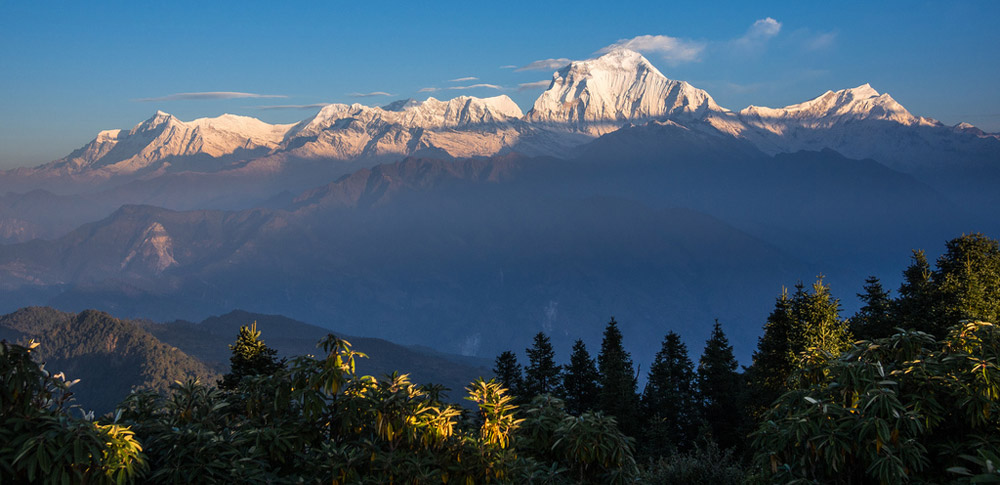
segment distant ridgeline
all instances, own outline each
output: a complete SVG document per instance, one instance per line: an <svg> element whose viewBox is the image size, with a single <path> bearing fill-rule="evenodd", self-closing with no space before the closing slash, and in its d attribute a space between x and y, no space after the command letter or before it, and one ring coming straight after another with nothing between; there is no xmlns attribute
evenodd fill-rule
<svg viewBox="0 0 1000 485"><path fill-rule="evenodd" d="M180 321L160 324L145 320L118 319L104 312L90 310L74 314L43 307L28 307L0 317L0 338L15 343L26 343L30 338L40 344L33 352L50 373L64 372L68 378L81 381L71 389L78 404L99 414L111 411L133 389L150 389L163 393L176 381L198 380L211 385L229 368L229 346L235 339L241 326L256 321L270 346L284 356L315 354L317 342L330 331L276 315L261 315L238 311L208 319L198 324ZM350 338L359 350L370 353L374 359L358 359L358 370L376 376L398 369L412 369L415 382L437 383L460 391L472 378L489 373L488 361L400 346L384 340L368 338Z"/></svg>

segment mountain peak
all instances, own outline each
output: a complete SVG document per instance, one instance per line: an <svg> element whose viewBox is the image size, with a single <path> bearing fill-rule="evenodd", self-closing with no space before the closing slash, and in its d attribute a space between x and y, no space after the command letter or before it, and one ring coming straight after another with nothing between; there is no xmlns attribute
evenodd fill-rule
<svg viewBox="0 0 1000 485"><path fill-rule="evenodd" d="M575 65L579 67L585 65L592 69L596 68L610 70L628 71L631 72L643 70L651 71L660 76L666 77L650 63L643 55L636 51L624 48L615 48L608 51L596 58L586 61L576 61L570 64L567 68L571 68Z"/></svg>
<svg viewBox="0 0 1000 485"><path fill-rule="evenodd" d="M707 93L685 82L668 79L638 52L626 49L614 49L594 59L574 62L554 73L551 85L536 101L528 116L528 120L564 126L569 129L599 135L615 130L628 123L681 115L701 115L708 110L722 110Z"/></svg>
<svg viewBox="0 0 1000 485"><path fill-rule="evenodd" d="M178 121L173 115L159 110L157 110L152 116L135 127L135 130L144 131L159 128L159 127L172 121Z"/></svg>
<svg viewBox="0 0 1000 485"><path fill-rule="evenodd" d="M853 95L855 99L860 99L872 97L877 97L881 94L873 88L868 82L855 88L845 90L843 91L848 92Z"/></svg>

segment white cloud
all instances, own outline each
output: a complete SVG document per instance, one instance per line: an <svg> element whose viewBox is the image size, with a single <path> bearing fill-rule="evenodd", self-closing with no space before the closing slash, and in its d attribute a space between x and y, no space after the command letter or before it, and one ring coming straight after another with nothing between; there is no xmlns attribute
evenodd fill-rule
<svg viewBox="0 0 1000 485"><path fill-rule="evenodd" d="M216 100L246 98L288 98L284 95L267 95L251 93L237 92L191 92L187 93L177 93L159 97L143 98L137 99L134 101L145 102L171 101L180 100Z"/></svg>
<svg viewBox="0 0 1000 485"><path fill-rule="evenodd" d="M557 59L548 59L538 60L521 67L514 69L517 71L542 70L556 70L566 66L572 61L566 58L559 58Z"/></svg>
<svg viewBox="0 0 1000 485"><path fill-rule="evenodd" d="M446 88L452 90L462 90L480 88L486 88L500 90L504 89L500 86L492 84L480 83L481 84L476 84L465 86L456 86Z"/></svg>
<svg viewBox="0 0 1000 485"><path fill-rule="evenodd" d="M417 91L420 93L426 93L435 92L440 90L440 88L432 87L424 87L426 88L421 88Z"/></svg>
<svg viewBox="0 0 1000 485"><path fill-rule="evenodd" d="M448 82L460 82L475 81L480 79L478 77L470 76L469 76L467 77L463 77L449 80Z"/></svg>
<svg viewBox="0 0 1000 485"><path fill-rule="evenodd" d="M699 61L706 45L700 42L663 35L643 35L628 39L622 39L598 51L598 53L605 53L615 49L623 48L649 54L656 54L668 62L677 63Z"/></svg>
<svg viewBox="0 0 1000 485"><path fill-rule="evenodd" d="M766 18L755 21L748 31L747 36L762 37L769 38L778 34L781 30L782 24L776 20L770 17L766 17Z"/></svg>
<svg viewBox="0 0 1000 485"><path fill-rule="evenodd" d="M518 91L523 91L541 89L545 89L551 84L551 80L543 80L534 82L522 83L518 85Z"/></svg>
<svg viewBox="0 0 1000 485"><path fill-rule="evenodd" d="M749 50L762 50L767 42L769 40L780 33L782 27L782 23L770 17L757 20L751 25L743 36L732 41L732 44L738 48Z"/></svg>
<svg viewBox="0 0 1000 485"><path fill-rule="evenodd" d="M500 69L515 69L519 66L513 65L504 65L500 66Z"/></svg>
<svg viewBox="0 0 1000 485"><path fill-rule="evenodd" d="M262 110L305 110L309 109L322 108L333 103L314 103L316 104L294 105L272 105L258 106L254 108Z"/></svg>
<svg viewBox="0 0 1000 485"><path fill-rule="evenodd" d="M361 93L356 92L354 93L350 93L349 96L356 98L378 97L379 96L394 96L394 95L386 92L376 91L377 92Z"/></svg>

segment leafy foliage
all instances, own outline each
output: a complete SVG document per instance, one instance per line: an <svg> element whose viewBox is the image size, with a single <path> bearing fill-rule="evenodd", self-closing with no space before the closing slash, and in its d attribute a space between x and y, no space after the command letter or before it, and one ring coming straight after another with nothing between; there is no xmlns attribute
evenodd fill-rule
<svg viewBox="0 0 1000 485"><path fill-rule="evenodd" d="M557 475L547 478L546 482L563 483L632 483L638 472L633 454L634 440L626 436L619 430L616 419L599 412L586 412L578 416L567 415L563 401L550 395L542 395L534 398L524 411L524 421L517 434L518 446L543 465L543 469L560 471Z"/></svg>
<svg viewBox="0 0 1000 485"><path fill-rule="evenodd" d="M146 465L141 446L130 429L115 423L101 425L90 420L70 417L73 402L68 388L77 381L68 382L62 373L52 375L33 359L32 352L39 346L34 341L22 346L0 341L0 424L0 477L15 483L63 484L68 483L125 483L143 471Z"/></svg>
<svg viewBox="0 0 1000 485"><path fill-rule="evenodd" d="M122 421L133 425L153 466L144 479L147 483L222 482L279 483L323 482L344 483L498 483L542 481L553 483L575 483L572 472L623 483L635 473L630 441L617 430L615 422L601 416L588 419L593 428L570 426L572 417L560 409L553 416L569 429L540 436L529 442L519 434L530 413L520 413L507 390L499 382L476 380L467 388L468 400L477 405L474 414L440 401L442 388L412 384L407 375L393 374L378 379L355 374L355 359L361 356L347 342L332 336L320 342L326 357L299 356L270 374L246 374L230 392L191 382L175 384L167 397L148 392L133 393L118 410ZM602 454L595 455L588 443L602 443ZM595 432L607 437L595 441Z"/></svg>
<svg viewBox="0 0 1000 485"><path fill-rule="evenodd" d="M952 327L946 340L939 342L925 332L909 331L869 342L864 341L834 360L820 359L796 372L801 387L785 393L768 413L754 437L755 461L778 482L815 481L822 483L901 483L916 479L940 483L957 477L945 470L961 468L960 456L974 456L978 450L1000 448L1000 329L991 323L971 322Z"/></svg>
<svg viewBox="0 0 1000 485"><path fill-rule="evenodd" d="M731 450L721 448L713 440L697 444L694 448L686 452L658 457L642 469L638 482L644 484L727 485L739 485L747 483L747 473Z"/></svg>

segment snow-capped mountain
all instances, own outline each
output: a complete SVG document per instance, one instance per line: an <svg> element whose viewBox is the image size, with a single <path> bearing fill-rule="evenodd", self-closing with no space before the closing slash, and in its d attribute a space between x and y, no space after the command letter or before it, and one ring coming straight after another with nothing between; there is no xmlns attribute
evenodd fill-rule
<svg viewBox="0 0 1000 485"><path fill-rule="evenodd" d="M845 89L837 92L829 91L818 97L803 103L793 105L778 109L754 106L750 106L740 111L740 118L748 125L780 135L793 128L825 129L840 124L854 121L869 120L891 121L904 126L941 126L940 122L932 119L914 116L888 94L880 94L867 83L852 89Z"/></svg>
<svg viewBox="0 0 1000 485"><path fill-rule="evenodd" d="M682 81L669 80L640 54L630 50L618 49L591 60L574 62L554 73L550 86L535 102L526 119L531 122L554 125L595 135L600 135L619 129L623 124L674 117L703 117L709 111L723 111L708 93Z"/></svg>
<svg viewBox="0 0 1000 485"><path fill-rule="evenodd" d="M1000 138L964 123L950 128L933 119L913 115L888 94L881 94L867 84L849 90L829 91L812 100L782 108L751 106L737 112L720 107L708 93L682 81L668 79L639 53L619 48L589 60L575 61L553 74L552 82L526 115L507 95L485 98L463 96L448 100L401 100L382 107L339 104L326 105L315 115L294 125L272 125L250 117L228 115L185 122L161 111L130 130L101 131L92 142L62 159L34 169L18 169L13 174L53 179L69 177L89 181L117 178L155 177L164 173L238 171L268 175L286 170L290 161L303 160L324 162L363 161L362 167L414 155L453 158L478 157L517 152L527 155L572 156L573 148L626 126L668 121L699 130L706 130L748 141L767 154L808 150L833 149L853 158L873 158L903 171L955 162L955 152L978 165L998 158ZM347 167L329 172L344 174L358 166Z"/></svg>
<svg viewBox="0 0 1000 485"><path fill-rule="evenodd" d="M87 172L91 175L103 178L119 175L127 175L170 168L171 160L195 156L222 161L228 158L243 158L265 155L278 145L292 125L272 125L254 118L227 114L214 118L204 118L184 122L169 114L158 110L152 117L138 124L130 130L108 130L100 132L93 141L62 159L38 168L42 170L53 170L69 175Z"/></svg>
<svg viewBox="0 0 1000 485"><path fill-rule="evenodd" d="M349 160L360 158L381 159L406 156L426 150L453 157L486 156L500 152L516 144L520 136L522 111L509 97L504 95L484 99L464 96L445 101L429 98L424 101L402 100L383 107L370 107L359 104L332 104L323 108L316 115L297 124L290 130L278 151L295 157L309 159L326 158Z"/></svg>

